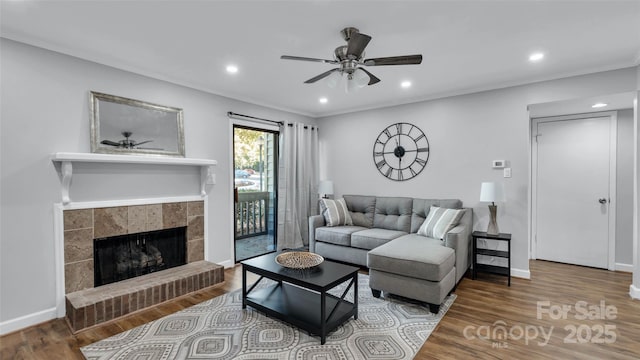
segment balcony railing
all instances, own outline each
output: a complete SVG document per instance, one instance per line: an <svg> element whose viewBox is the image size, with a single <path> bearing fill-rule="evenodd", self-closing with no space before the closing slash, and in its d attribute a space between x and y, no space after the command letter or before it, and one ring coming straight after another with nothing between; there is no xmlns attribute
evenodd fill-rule
<svg viewBox="0 0 640 360"><path fill-rule="evenodd" d="M235 232L235 240L259 235L267 234L268 230L269 208L269 192L239 192L235 208L235 217L236 221Z"/></svg>

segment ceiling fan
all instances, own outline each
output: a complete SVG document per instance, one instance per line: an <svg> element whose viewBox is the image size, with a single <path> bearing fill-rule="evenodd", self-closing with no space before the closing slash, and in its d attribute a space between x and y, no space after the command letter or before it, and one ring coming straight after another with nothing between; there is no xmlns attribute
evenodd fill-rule
<svg viewBox="0 0 640 360"><path fill-rule="evenodd" d="M281 59L317 62L339 65L339 67L332 69L303 82L309 84L314 83L326 77L332 76L328 81L329 87L335 87L337 83L344 74L347 78L346 88L347 92L358 87L363 87L367 85L373 85L382 81L362 66L408 65L415 64L420 64L422 61L422 55L411 55L387 57L364 59L364 50L372 38L368 35L360 33L358 29L353 27L347 27L342 30L341 35L348 44L337 47L334 51L334 60L330 60L296 56L282 55Z"/></svg>
<svg viewBox="0 0 640 360"><path fill-rule="evenodd" d="M133 132L127 131L123 131L121 134L126 138L117 142L109 140L102 140L100 144L108 145L120 148L130 149L134 149L140 145L154 141L152 140L148 140L140 142L137 142L134 140L129 139Z"/></svg>

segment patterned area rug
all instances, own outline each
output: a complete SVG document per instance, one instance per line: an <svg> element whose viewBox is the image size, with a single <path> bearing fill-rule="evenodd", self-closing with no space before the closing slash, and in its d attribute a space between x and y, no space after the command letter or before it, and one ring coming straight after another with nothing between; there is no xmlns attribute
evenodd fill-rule
<svg viewBox="0 0 640 360"><path fill-rule="evenodd" d="M241 290L236 291L220 296L173 314L81 348L82 352L87 359L143 359L147 360L172 359L313 359L317 360L348 359L412 359L456 298L454 293L446 299L438 314L431 314L427 307L403 301L394 297L375 299L371 294L368 275L359 274L359 287L358 320L350 320L329 335L325 345L320 345L320 339L276 319L270 318L250 307L245 310L241 309ZM340 290L344 291L346 283L331 291L341 294ZM268 284L263 280L257 287Z"/></svg>

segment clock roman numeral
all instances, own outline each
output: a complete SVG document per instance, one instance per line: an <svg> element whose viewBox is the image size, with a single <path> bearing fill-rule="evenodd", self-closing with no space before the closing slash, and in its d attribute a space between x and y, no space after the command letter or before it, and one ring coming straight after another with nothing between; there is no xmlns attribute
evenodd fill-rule
<svg viewBox="0 0 640 360"><path fill-rule="evenodd" d="M376 163L376 165L379 170L386 165L386 161L384 159Z"/></svg>
<svg viewBox="0 0 640 360"><path fill-rule="evenodd" d="M390 167L389 167L385 173L385 176L388 177L389 177L393 169Z"/></svg>
<svg viewBox="0 0 640 360"><path fill-rule="evenodd" d="M417 142L421 139L425 137L424 133L422 133L422 134L413 140L416 142Z"/></svg>
<svg viewBox="0 0 640 360"><path fill-rule="evenodd" d="M375 152L374 153L374 157L383 156L384 156L384 155L383 151L377 151Z"/></svg>
<svg viewBox="0 0 640 360"><path fill-rule="evenodd" d="M402 123L397 123L396 125L395 123L397 134L401 134L402 132Z"/></svg>
<svg viewBox="0 0 640 360"><path fill-rule="evenodd" d="M416 173L410 166L409 169L413 178L414 177L417 175L417 171Z"/></svg>
<svg viewBox="0 0 640 360"><path fill-rule="evenodd" d="M427 162L427 161L420 158L416 158L415 161L416 162L420 164L421 166L425 166Z"/></svg>
<svg viewBox="0 0 640 360"><path fill-rule="evenodd" d="M402 170L398 170L398 180L403 180L403 172Z"/></svg>
<svg viewBox="0 0 640 360"><path fill-rule="evenodd" d="M422 147L424 148L419 148L418 147L417 152L428 152L429 150L429 148L428 147Z"/></svg>
<svg viewBox="0 0 640 360"><path fill-rule="evenodd" d="M380 139L376 139L376 144L380 144L384 146L385 145Z"/></svg>
<svg viewBox="0 0 640 360"><path fill-rule="evenodd" d="M389 138L393 137L392 136L388 128L383 131L385 135Z"/></svg>

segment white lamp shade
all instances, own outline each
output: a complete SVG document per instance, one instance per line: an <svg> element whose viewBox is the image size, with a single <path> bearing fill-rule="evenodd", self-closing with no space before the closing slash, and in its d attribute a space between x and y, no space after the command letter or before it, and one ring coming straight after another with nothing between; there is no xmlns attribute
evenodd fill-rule
<svg viewBox="0 0 640 360"><path fill-rule="evenodd" d="M342 77L342 73L338 71L334 71L331 75L328 76L326 82L328 87L333 89L334 88L335 88Z"/></svg>
<svg viewBox="0 0 640 360"><path fill-rule="evenodd" d="M350 93L358 89L356 85L356 82L351 78L347 77L345 81L345 91L346 93Z"/></svg>
<svg viewBox="0 0 640 360"><path fill-rule="evenodd" d="M504 188L502 183L488 182L482 182L481 188L480 201L485 202L505 202L505 197Z"/></svg>
<svg viewBox="0 0 640 360"><path fill-rule="evenodd" d="M361 88L365 86L369 83L370 79L368 74L361 69L360 70L359 68L354 71L353 76L353 81L355 81L358 88Z"/></svg>
<svg viewBox="0 0 640 360"><path fill-rule="evenodd" d="M332 195L334 191L333 188L333 182L329 180L322 180L324 181L320 181L318 188L318 194L325 195Z"/></svg>
<svg viewBox="0 0 640 360"><path fill-rule="evenodd" d="M348 75L345 82L345 91L348 93L355 91L361 88L366 86L370 80L368 75L364 71L360 69L356 69L353 73Z"/></svg>

